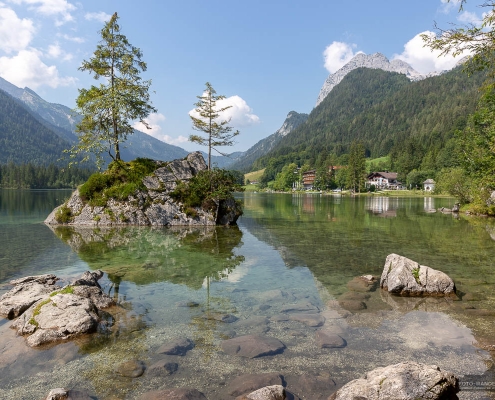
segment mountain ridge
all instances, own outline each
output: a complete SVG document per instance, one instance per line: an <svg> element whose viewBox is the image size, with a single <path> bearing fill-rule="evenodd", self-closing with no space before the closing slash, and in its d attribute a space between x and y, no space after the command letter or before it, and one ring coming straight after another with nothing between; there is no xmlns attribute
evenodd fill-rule
<svg viewBox="0 0 495 400"><path fill-rule="evenodd" d="M316 103L316 107L320 104L333 89L336 85L337 86L348 73L358 68L363 67L373 69L380 69L389 72L396 72L405 75L410 81L416 81L439 75L445 71L437 72L436 71L426 74L421 74L415 70L406 62L399 59L395 59L391 61L381 53L378 52L368 55L364 53L359 53L353 57L350 61L334 73L329 74L320 90Z"/></svg>

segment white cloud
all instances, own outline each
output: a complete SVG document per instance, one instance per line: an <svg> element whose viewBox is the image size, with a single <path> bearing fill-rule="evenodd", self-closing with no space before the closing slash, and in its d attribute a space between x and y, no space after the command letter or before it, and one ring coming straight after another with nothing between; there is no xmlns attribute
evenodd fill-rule
<svg viewBox="0 0 495 400"><path fill-rule="evenodd" d="M453 56L449 55L439 57L440 51L431 51L430 48L424 46L424 43L421 37L422 34L435 35L432 31L426 31L417 35L404 45L404 51L400 54L395 54L392 59L400 59L411 65L414 69L423 74L435 71L449 70L454 67L459 60L467 54L461 55L455 58Z"/></svg>
<svg viewBox="0 0 495 400"><path fill-rule="evenodd" d="M67 53L62 49L58 43L49 46L46 55L50 58L56 59L60 59L63 61L69 61L73 59L73 54L69 53Z"/></svg>
<svg viewBox="0 0 495 400"><path fill-rule="evenodd" d="M32 90L44 85L54 88L61 86L67 86L75 83L76 79L72 77L60 77L56 66L47 66L41 59L42 53L34 49L22 50L15 56L11 57L0 57L0 76L15 85L21 87L29 86Z"/></svg>
<svg viewBox="0 0 495 400"><path fill-rule="evenodd" d="M76 6L70 3L66 0L8 0L12 3L17 4L26 4L30 6L29 9L33 10L41 14L51 16L61 17L61 20L57 19L56 25L61 25L66 22L73 21L73 18L70 12L76 10Z"/></svg>
<svg viewBox="0 0 495 400"><path fill-rule="evenodd" d="M106 22L110 20L112 16L104 12L90 12L85 14L85 19L88 20L95 20L101 22Z"/></svg>
<svg viewBox="0 0 495 400"><path fill-rule="evenodd" d="M2 50L8 54L14 52L24 49L28 46L32 39L35 32L35 29L32 21L28 19L20 19L14 11L6 7L0 2L0 50Z"/></svg>
<svg viewBox="0 0 495 400"><path fill-rule="evenodd" d="M133 125L133 128L140 131L145 133L157 139L172 145L178 145L187 142L188 138L181 136L175 138L168 135L164 134L160 124L167 119L163 114L159 113L155 113L149 115L144 121L151 127L148 130L145 125L137 120Z"/></svg>
<svg viewBox="0 0 495 400"><path fill-rule="evenodd" d="M328 46L326 48L323 53L324 59L324 65L327 70L331 73L335 72L342 67L347 63L357 54L362 53L361 51L354 53L354 50L357 46L354 44L349 44L347 43L334 41Z"/></svg>
<svg viewBox="0 0 495 400"><path fill-rule="evenodd" d="M464 11L459 15L458 20L466 24L472 24L476 26L481 25L482 21L482 19L476 15L477 14L472 12L466 11Z"/></svg>
<svg viewBox="0 0 495 400"><path fill-rule="evenodd" d="M235 129L240 126L246 126L256 124L260 122L260 120L258 116L252 113L252 109L248 105L245 100L239 96L235 95L222 100L218 100L216 104L216 109L222 109L220 108L231 107L222 112L218 119L222 121L225 120L230 120L229 125ZM189 115L196 117L200 116L194 109L189 111Z"/></svg>
<svg viewBox="0 0 495 400"><path fill-rule="evenodd" d="M77 43L84 43L85 41L85 39L80 37L76 37L70 36L66 34L57 34L58 37L62 37L63 39Z"/></svg>

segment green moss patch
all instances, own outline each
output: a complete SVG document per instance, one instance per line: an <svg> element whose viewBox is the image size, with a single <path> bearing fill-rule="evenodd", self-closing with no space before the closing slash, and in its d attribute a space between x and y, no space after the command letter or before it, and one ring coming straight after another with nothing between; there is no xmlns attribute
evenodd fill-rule
<svg viewBox="0 0 495 400"><path fill-rule="evenodd" d="M141 180L146 176L152 174L159 166L154 160L143 158L138 158L130 162L112 162L106 171L94 173L78 190L82 200L94 207L99 206L105 206L108 200L112 198L118 200L125 200L137 191L146 189Z"/></svg>

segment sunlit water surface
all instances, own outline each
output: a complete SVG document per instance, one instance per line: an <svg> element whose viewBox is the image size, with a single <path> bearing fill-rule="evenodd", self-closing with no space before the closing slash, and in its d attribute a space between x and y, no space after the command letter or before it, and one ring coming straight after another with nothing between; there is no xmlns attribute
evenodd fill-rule
<svg viewBox="0 0 495 400"><path fill-rule="evenodd" d="M290 389L304 399L326 399L336 388L374 368L409 360L436 365L460 375L479 375L482 381L494 381L492 356L489 351L495 344L495 291L495 224L489 219L458 218L430 210L454 205L452 199L377 197L350 198L337 196L254 194L243 194L244 212L236 227L208 229L164 229L142 228L94 229L48 228L42 222L52 209L71 194L66 191L0 191L0 295L10 290L9 280L28 275L51 273L68 280L87 270L101 269L106 273L100 282L104 290L119 302L112 310L113 324L110 329L48 348L31 349L9 327L12 321L0 320L0 399L41 399L53 388L65 387L83 391L99 399L132 399L149 390L178 387L198 388L210 399L231 399L229 384L235 377L248 373L280 372ZM396 252L448 274L456 281L459 300L402 298L385 295L380 289L367 293L352 291L347 285L354 277L366 274L381 275L386 255ZM115 373L115 368L126 360L141 360L148 366L162 358L156 351L163 344L182 337L192 338L196 346L183 357L174 357L180 369L166 377L123 378ZM282 354L252 359L226 355L219 345L224 339L245 334L259 334L277 338L288 347ZM325 329L339 334L348 342L345 348L320 349L315 340L316 329ZM301 313L318 313L326 319L323 327L312 327L290 319L291 309ZM490 391L461 391L460 398L492 398ZM301 383L307 375L320 384L309 387ZM222 322L222 316L237 316L237 322Z"/></svg>

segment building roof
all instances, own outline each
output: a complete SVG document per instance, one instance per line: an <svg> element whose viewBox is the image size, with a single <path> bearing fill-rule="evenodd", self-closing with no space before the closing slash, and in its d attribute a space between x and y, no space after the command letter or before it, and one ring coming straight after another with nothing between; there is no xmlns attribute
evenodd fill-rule
<svg viewBox="0 0 495 400"><path fill-rule="evenodd" d="M398 175L397 172L390 172L387 171L383 172L372 172L372 173L368 175L368 179L370 179L376 176L380 176L385 179L392 180L396 180Z"/></svg>
<svg viewBox="0 0 495 400"><path fill-rule="evenodd" d="M435 181L432 179L427 179L427 180L422 183L424 184L435 184Z"/></svg>

